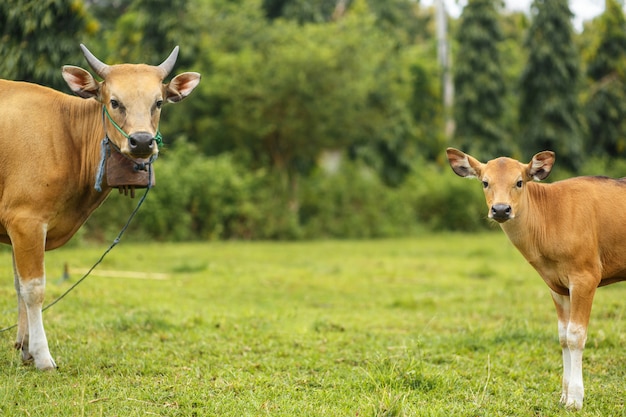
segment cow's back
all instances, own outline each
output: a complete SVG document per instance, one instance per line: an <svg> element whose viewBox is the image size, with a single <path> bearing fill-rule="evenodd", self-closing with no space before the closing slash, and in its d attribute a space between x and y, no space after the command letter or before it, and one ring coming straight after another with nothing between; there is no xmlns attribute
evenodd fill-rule
<svg viewBox="0 0 626 417"><path fill-rule="evenodd" d="M598 245L602 268L602 286L618 281L626 280L626 179L615 179L604 177L580 177L590 184L588 188L594 191L594 206L592 211L594 219L587 219L597 225L598 235Z"/></svg>
<svg viewBox="0 0 626 417"><path fill-rule="evenodd" d="M626 279L626 180L603 177L583 176L547 184L528 183L530 194L533 206L524 216L524 228L529 232L524 239L525 245L520 244L519 249L534 266L539 254L544 260L557 259L575 264L579 263L581 268L585 268L588 264L597 262L603 285ZM516 227L514 222L502 226L509 236L514 236L515 232L511 228Z"/></svg>
<svg viewBox="0 0 626 417"><path fill-rule="evenodd" d="M55 148L64 149L69 145L68 137L61 137L67 130L65 119L68 116L63 114L63 103L73 98L48 88L29 83L0 80L0 187L3 181L7 181L13 176L30 176L30 172L36 165L28 161L36 161L40 171L53 165L54 154L50 154Z"/></svg>

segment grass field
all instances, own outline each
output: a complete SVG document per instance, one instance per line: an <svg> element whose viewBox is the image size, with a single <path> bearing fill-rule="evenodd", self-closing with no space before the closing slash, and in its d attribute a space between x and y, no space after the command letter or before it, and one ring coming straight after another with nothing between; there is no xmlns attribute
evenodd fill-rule
<svg viewBox="0 0 626 417"><path fill-rule="evenodd" d="M626 283L603 288L597 292L584 364L586 395L583 411L574 414L559 407L561 362L556 330L556 320L547 287L500 232L476 235L444 234L404 240L267 243L120 244L79 288L43 315L52 352L60 369L45 374L22 364L12 346L15 330L1 334L0 414L4 416L362 416L624 416L626 367ZM99 257L104 247L60 249L47 254L48 302L63 292ZM0 290L0 327L15 323L15 302L9 251L0 250L0 271L4 277ZM70 266L70 281L60 281L65 263Z"/></svg>

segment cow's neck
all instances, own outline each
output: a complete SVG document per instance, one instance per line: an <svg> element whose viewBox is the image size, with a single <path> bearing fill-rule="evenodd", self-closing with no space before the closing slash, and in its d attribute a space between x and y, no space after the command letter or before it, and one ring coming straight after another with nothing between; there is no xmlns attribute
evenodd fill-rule
<svg viewBox="0 0 626 417"><path fill-rule="evenodd" d="M526 184L527 189L518 205L517 213L515 218L500 225L504 232L527 260L531 260L539 256L545 241L546 236L549 232L546 227L544 219L546 214L540 207L546 207L545 202L548 198L549 191L548 186L531 182Z"/></svg>
<svg viewBox="0 0 626 417"><path fill-rule="evenodd" d="M59 108L59 113L63 115L61 120L63 136L52 136L48 143L50 158L57 164L65 164L65 168L51 175L49 192L64 200L62 211L48 213L48 230L46 238L46 250L54 249L66 243L99 205L106 199L111 189L103 184L102 191L98 192L94 187L98 164L100 157L100 144L104 135L101 116L101 107L95 100L70 97L64 97L56 101Z"/></svg>
<svg viewBox="0 0 626 417"><path fill-rule="evenodd" d="M94 188L96 176L101 156L101 144L105 134L102 117L102 105L93 99L79 99L78 105L74 107L75 115L75 120L82 120L79 126L76 127L73 139L74 148L80 156L81 166L80 165L81 184ZM110 190L105 183L102 187L102 193L108 194Z"/></svg>

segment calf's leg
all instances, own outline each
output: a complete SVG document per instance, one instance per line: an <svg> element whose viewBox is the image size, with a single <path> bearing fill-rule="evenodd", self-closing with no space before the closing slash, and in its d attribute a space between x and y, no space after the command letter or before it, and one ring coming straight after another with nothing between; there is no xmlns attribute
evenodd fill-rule
<svg viewBox="0 0 626 417"><path fill-rule="evenodd" d="M559 337L563 353L563 389L561 399L566 408L577 410L582 409L584 394L584 389L582 369L583 353L587 336L587 330L594 294L597 286L575 284L570 286L570 296L564 296L551 292L556 307L559 320Z"/></svg>
<svg viewBox="0 0 626 417"><path fill-rule="evenodd" d="M570 314L570 301L569 296L564 296L551 291L552 298L556 308L558 320L558 332L560 345L562 349L563 374L562 377L562 390L560 399L560 403L564 405L567 403L568 393L568 388L570 379L571 367L571 360L569 347L567 341L567 332Z"/></svg>

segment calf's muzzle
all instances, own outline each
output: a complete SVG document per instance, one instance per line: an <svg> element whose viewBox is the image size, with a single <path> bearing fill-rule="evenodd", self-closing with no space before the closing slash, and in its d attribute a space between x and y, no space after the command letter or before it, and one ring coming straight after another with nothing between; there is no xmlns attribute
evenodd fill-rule
<svg viewBox="0 0 626 417"><path fill-rule="evenodd" d="M507 204L494 204L491 208L490 217L496 221L502 223L510 219L511 219L512 207Z"/></svg>

